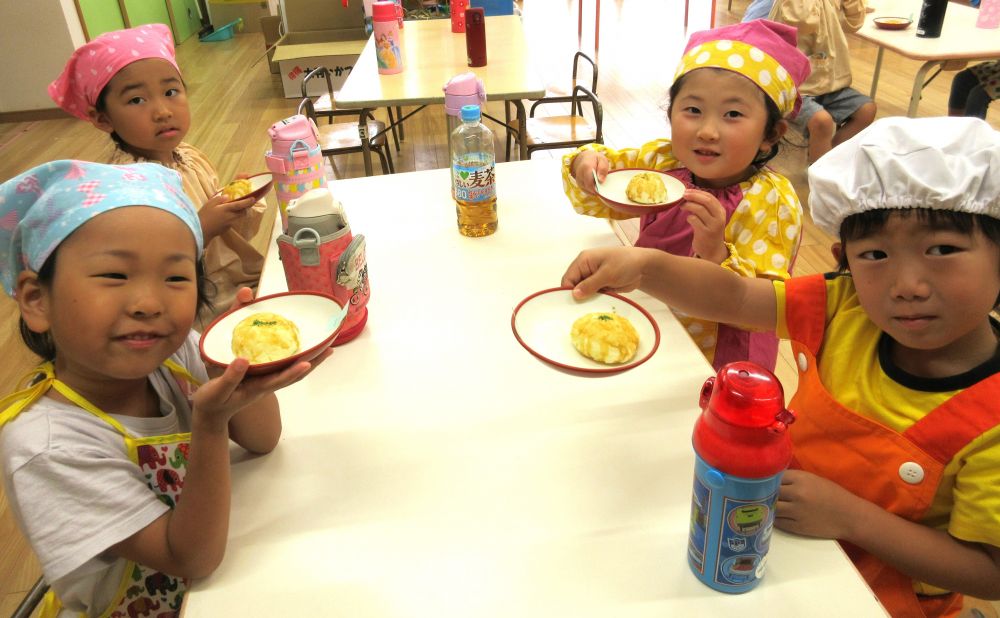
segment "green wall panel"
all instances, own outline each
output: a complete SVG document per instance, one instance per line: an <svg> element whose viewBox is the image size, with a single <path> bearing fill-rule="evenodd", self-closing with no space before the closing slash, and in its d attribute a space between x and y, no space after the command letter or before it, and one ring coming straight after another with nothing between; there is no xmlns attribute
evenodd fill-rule
<svg viewBox="0 0 1000 618"><path fill-rule="evenodd" d="M170 26L170 19L165 0L124 0L124 2L131 26L134 27L145 24L156 23L161 23Z"/></svg>
<svg viewBox="0 0 1000 618"><path fill-rule="evenodd" d="M197 0L170 0L171 7L173 11L175 28L174 36L176 43L180 43L199 31L201 27L201 23L197 4Z"/></svg>
<svg viewBox="0 0 1000 618"><path fill-rule="evenodd" d="M89 38L93 39L103 33L124 28L125 26L117 0L79 0L79 4Z"/></svg>

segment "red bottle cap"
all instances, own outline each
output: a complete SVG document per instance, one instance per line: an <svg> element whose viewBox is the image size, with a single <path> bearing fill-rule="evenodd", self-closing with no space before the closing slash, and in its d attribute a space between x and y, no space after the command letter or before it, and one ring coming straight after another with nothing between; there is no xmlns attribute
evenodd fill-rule
<svg viewBox="0 0 1000 618"><path fill-rule="evenodd" d="M396 4L393 2L382 1L384 2L374 2L372 5L372 13L373 21L397 21L397 11Z"/></svg>
<svg viewBox="0 0 1000 618"><path fill-rule="evenodd" d="M693 439L695 450L711 466L725 473L745 478L763 478L777 473L786 468L791 459L792 445L786 429L795 419L794 413L785 408L783 390L780 383L772 373L751 362L736 362L725 365L716 376L707 380L702 390L700 402L703 411L696 424Z"/></svg>

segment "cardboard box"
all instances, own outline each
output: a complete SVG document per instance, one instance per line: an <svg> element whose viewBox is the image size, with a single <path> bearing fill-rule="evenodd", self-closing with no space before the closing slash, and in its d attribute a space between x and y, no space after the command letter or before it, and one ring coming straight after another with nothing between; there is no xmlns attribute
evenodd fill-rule
<svg viewBox="0 0 1000 618"><path fill-rule="evenodd" d="M361 1L349 2L346 8L340 1L332 0L281 0L279 13L283 16L286 33L343 30L360 30L360 34L347 38L365 39L363 3Z"/></svg>
<svg viewBox="0 0 1000 618"><path fill-rule="evenodd" d="M349 29L315 32L291 32L282 37L274 52L273 61L278 62L285 98L301 98L301 84L303 77L311 70L323 65L331 71L334 91L342 86L366 43L366 39L351 39L357 34ZM315 80L309 83L308 96L318 96L326 92L326 80Z"/></svg>
<svg viewBox="0 0 1000 618"><path fill-rule="evenodd" d="M260 24L264 39L265 48L270 50L268 53L268 61L270 72L274 74L279 73L279 64L273 60L275 50L270 48L277 43L280 38L280 32L281 18L278 16L268 16L260 18Z"/></svg>

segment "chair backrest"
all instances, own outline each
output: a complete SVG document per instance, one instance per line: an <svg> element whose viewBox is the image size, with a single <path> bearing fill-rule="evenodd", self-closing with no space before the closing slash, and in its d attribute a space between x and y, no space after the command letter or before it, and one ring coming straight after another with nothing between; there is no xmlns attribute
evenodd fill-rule
<svg viewBox="0 0 1000 618"><path fill-rule="evenodd" d="M297 109L297 114L304 115L315 123L317 122L315 108L312 99L307 96L305 96L300 102Z"/></svg>
<svg viewBox="0 0 1000 618"><path fill-rule="evenodd" d="M301 95L305 97L309 96L307 92L309 83L311 79L321 77L325 78L327 86L327 92L329 93L332 103L333 89L332 78L329 71L326 67L320 66L308 72L303 78L301 85Z"/></svg>
<svg viewBox="0 0 1000 618"><path fill-rule="evenodd" d="M572 76L574 88L578 83L578 76L579 62L581 58L590 64L592 74L591 85L589 89L592 94L597 95L598 71L597 65L594 60L582 52L579 51L574 54Z"/></svg>

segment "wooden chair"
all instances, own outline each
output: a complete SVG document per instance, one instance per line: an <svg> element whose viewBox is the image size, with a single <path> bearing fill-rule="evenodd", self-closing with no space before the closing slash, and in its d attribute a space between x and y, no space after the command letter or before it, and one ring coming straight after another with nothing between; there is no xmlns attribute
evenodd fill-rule
<svg viewBox="0 0 1000 618"><path fill-rule="evenodd" d="M301 93L304 98L309 97L307 93L309 81L315 78L323 78L326 82L326 92L315 99L313 103L317 117L324 117L328 119L328 124L332 124L334 117L343 116L358 117L359 110L353 109L336 109L335 100L331 71L325 67L321 66L308 72L303 78L301 85ZM402 124L399 124L399 132L398 135L394 118L402 116L401 108L397 107L395 116L392 108L387 106L386 109L396 151L400 151L399 141L403 139Z"/></svg>
<svg viewBox="0 0 1000 618"><path fill-rule="evenodd" d="M537 150L575 147L591 143L603 143L603 108L597 96L584 86L578 85L574 88L572 96L562 97L552 97L536 101L531 107L526 120L526 135L524 136L528 158ZM534 116L535 110L540 106L554 103L570 103L570 114L566 115L539 117ZM592 120L585 115L583 106L584 102L590 102L592 110Z"/></svg>
<svg viewBox="0 0 1000 618"><path fill-rule="evenodd" d="M565 85L559 84L548 87L543 98L536 100L530 109L527 124L535 124L535 131L544 130L537 122L532 122L535 109L540 104L573 102L575 89L579 82L581 60L590 65L591 75L589 91L596 100L598 83L598 69L595 61L585 53L579 51L574 54L572 66L572 82ZM570 115L583 116L582 99L578 99L570 110ZM512 141L514 137L513 133L508 129L506 143L506 159L510 160ZM509 127L511 123L511 103L505 102L505 120ZM599 127L594 127L595 137ZM564 123L569 124L568 119ZM528 133L532 133L529 128Z"/></svg>
<svg viewBox="0 0 1000 618"><path fill-rule="evenodd" d="M41 576L11 615L11 618L27 618L31 615L42 600L49 588L49 587Z"/></svg>
<svg viewBox="0 0 1000 618"><path fill-rule="evenodd" d="M297 113L302 114L316 122L319 135L318 142L323 156L329 158L332 166L334 156L353 153L361 153L363 150L357 121L332 124L319 124L312 99L305 97L299 104ZM370 113L366 112L367 122L367 135L374 136L369 138L369 148L379 156L383 174L394 173L394 168L385 135L386 127L384 122L375 119ZM359 112L355 112L354 118L358 118Z"/></svg>

